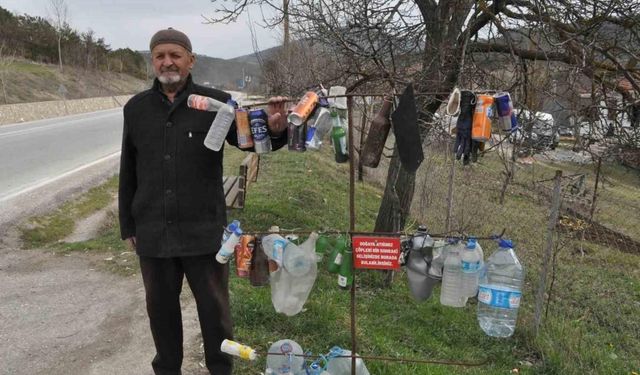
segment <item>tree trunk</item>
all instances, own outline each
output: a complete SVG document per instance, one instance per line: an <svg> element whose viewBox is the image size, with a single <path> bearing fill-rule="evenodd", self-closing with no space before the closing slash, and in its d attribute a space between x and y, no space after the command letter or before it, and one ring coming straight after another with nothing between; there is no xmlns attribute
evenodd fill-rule
<svg viewBox="0 0 640 375"><path fill-rule="evenodd" d="M61 73L63 69L62 61L61 48L61 42L62 36L61 32L58 36L58 46L59 62L59 66Z"/></svg>

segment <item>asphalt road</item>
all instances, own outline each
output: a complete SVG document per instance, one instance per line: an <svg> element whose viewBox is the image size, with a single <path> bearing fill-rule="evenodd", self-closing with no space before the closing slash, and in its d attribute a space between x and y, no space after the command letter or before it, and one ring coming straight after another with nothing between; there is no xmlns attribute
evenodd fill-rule
<svg viewBox="0 0 640 375"><path fill-rule="evenodd" d="M66 173L71 173L105 158L115 158L120 149L122 129L122 108L102 111L79 115L50 119L22 124L0 126L0 204L37 186L42 186Z"/></svg>

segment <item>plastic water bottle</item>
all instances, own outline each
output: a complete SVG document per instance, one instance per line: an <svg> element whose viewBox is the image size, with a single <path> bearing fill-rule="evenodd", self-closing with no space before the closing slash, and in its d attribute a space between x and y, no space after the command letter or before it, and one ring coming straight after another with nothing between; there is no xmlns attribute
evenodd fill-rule
<svg viewBox="0 0 640 375"><path fill-rule="evenodd" d="M284 339L276 342L271 345L268 351L267 358L267 368L271 370L273 375L292 375L297 374L303 371L304 357L302 357L303 351L299 344L292 340Z"/></svg>
<svg viewBox="0 0 640 375"><path fill-rule="evenodd" d="M208 148L214 151L219 151L223 145L231 125L235 118L235 108L230 104L223 104L219 109L207 134L204 141L204 145Z"/></svg>
<svg viewBox="0 0 640 375"><path fill-rule="evenodd" d="M429 277L433 278L437 280L442 280L442 275L444 263L446 259L447 253L447 247L445 241L441 240L434 241L432 256L432 260L428 272Z"/></svg>
<svg viewBox="0 0 640 375"><path fill-rule="evenodd" d="M234 232L236 228L240 228L240 222L237 220L233 220L224 230L221 242L221 245L224 244L231 234L232 233Z"/></svg>
<svg viewBox="0 0 640 375"><path fill-rule="evenodd" d="M352 358L347 356L351 356L351 351L337 347L333 347L328 355L329 359L327 366L327 371L332 375L351 375L351 370ZM361 358L356 358L356 375L368 375L370 374L363 361ZM335 357L340 356L342 357Z"/></svg>
<svg viewBox="0 0 640 375"><path fill-rule="evenodd" d="M453 243L448 245L447 253L447 257L444 264L440 301L442 305L454 307L464 307L468 299L462 294L462 277L461 256L461 252L464 251L464 245L461 243Z"/></svg>
<svg viewBox="0 0 640 375"><path fill-rule="evenodd" d="M462 276L462 295L465 297L476 297L478 290L478 279L482 264L482 256L479 250L479 247L475 238L469 238L469 239L465 248L462 252L461 258Z"/></svg>
<svg viewBox="0 0 640 375"><path fill-rule="evenodd" d="M508 240L500 240L498 250L489 257L480 275L478 299L478 321L481 328L487 335L495 337L510 337L514 332L522 294L522 287L524 279L524 269L514 251L512 242Z"/></svg>
<svg viewBox="0 0 640 375"><path fill-rule="evenodd" d="M222 245L215 257L218 262L222 264L226 264L233 255L234 254L235 246L240 242L240 237L243 233L240 228L235 228L235 229L228 238Z"/></svg>

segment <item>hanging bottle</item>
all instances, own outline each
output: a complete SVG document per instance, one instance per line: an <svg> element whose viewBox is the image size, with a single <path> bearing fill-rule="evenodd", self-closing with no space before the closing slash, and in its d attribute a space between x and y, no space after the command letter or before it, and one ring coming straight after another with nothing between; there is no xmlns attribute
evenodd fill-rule
<svg viewBox="0 0 640 375"><path fill-rule="evenodd" d="M464 245L461 243L452 242L447 247L447 256L444 265L441 290L440 301L442 305L454 307L464 307L467 301L466 297L462 295L462 278L461 257L460 253L464 250Z"/></svg>
<svg viewBox="0 0 640 375"><path fill-rule="evenodd" d="M331 273L338 273L343 259L343 255L347 246L347 242L344 237L340 236L336 241L332 252L329 258L328 265L328 271Z"/></svg>
<svg viewBox="0 0 640 375"><path fill-rule="evenodd" d="M341 121L337 111L333 110L331 113L333 124L331 135L332 140L334 148L335 161L338 163L346 163L349 159L347 141L347 137L346 132L343 126L341 125Z"/></svg>
<svg viewBox="0 0 640 375"><path fill-rule="evenodd" d="M362 162L364 166L374 168L378 166L391 126L390 117L392 106L392 99L385 97L380 110L371 122L362 154Z"/></svg>
<svg viewBox="0 0 640 375"><path fill-rule="evenodd" d="M353 256L351 248L348 245L343 254L338 277L338 284L341 288L346 289L350 288L353 283L354 270L353 269Z"/></svg>
<svg viewBox="0 0 640 375"><path fill-rule="evenodd" d="M251 286L265 286L269 284L269 266L268 259L266 255L262 246L262 237L256 237L255 244L254 254L250 265L250 271L249 275Z"/></svg>

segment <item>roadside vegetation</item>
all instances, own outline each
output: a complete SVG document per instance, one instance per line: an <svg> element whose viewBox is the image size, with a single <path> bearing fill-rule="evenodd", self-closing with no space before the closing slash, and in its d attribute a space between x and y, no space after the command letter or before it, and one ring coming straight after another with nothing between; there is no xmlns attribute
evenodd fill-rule
<svg viewBox="0 0 640 375"><path fill-rule="evenodd" d="M470 233L488 233L506 227L508 236L516 241L516 251L527 269L524 298L515 335L508 339L494 339L483 334L476 321L476 302L471 302L462 310L439 305L439 287L429 301L417 304L410 295L404 272L398 273L390 288L385 288L382 274L375 271L360 271L356 274L358 289L356 294L358 351L361 355L482 362L480 367L462 367L395 362L365 361L372 374L508 374L517 371L522 374L637 374L640 370L640 314L640 254L623 253L614 247L564 235L557 236L559 245L555 250L555 280L541 334L536 339L533 333L534 292L538 282L544 234L548 212L548 201L540 198L527 187L533 168L539 181L549 177L556 166L527 166L520 169L515 184L510 185L504 208L496 209L500 165L496 155L491 153L482 158L479 164L463 170L458 166L456 185L459 202L453 211ZM348 230L348 165L337 165L326 148L320 153L293 153L285 150L262 157L258 181L250 186L244 211L230 211L228 219L240 219L246 231L263 231L277 224L284 230ZM319 268L318 278L303 312L290 318L274 313L269 287L253 288L246 279L235 277L235 264L231 264L231 294L236 340L265 352L273 341L285 338L293 339L315 354L328 352L332 346L351 347L349 292L338 288L336 276L326 272L326 256ZM102 202L113 198L118 183L114 180L78 201L86 203L69 203L49 215L31 220L33 228L24 230L25 247L43 247L64 253L85 252L100 254L102 268L125 275L137 273L137 260L120 241L116 217L112 214L97 239L71 244L58 242L78 218L86 216L86 211L108 206ZM428 187L433 195L424 211L414 209L411 228L424 221L436 231L442 227L442 199L447 179L438 180L436 170L448 171L448 163L434 155L424 161L433 168L426 176L434 180L429 184L417 177L418 184ZM357 230L369 231L373 227L382 192L371 183L356 183ZM637 192L636 176L616 167L608 167L606 189L621 189L620 199L632 198ZM265 360L262 356L256 363L236 360L238 374L255 374L265 370ZM234 174L244 154L234 149L226 148L226 174ZM615 215L607 210L620 210L618 205L601 205L599 215ZM629 235L637 237L637 227L633 230L633 214L627 214ZM489 241L482 242L487 257L497 247ZM201 360L201 353L185 353L194 360ZM428 194L417 187L416 196ZM578 250L579 245L585 251L583 256Z"/></svg>

